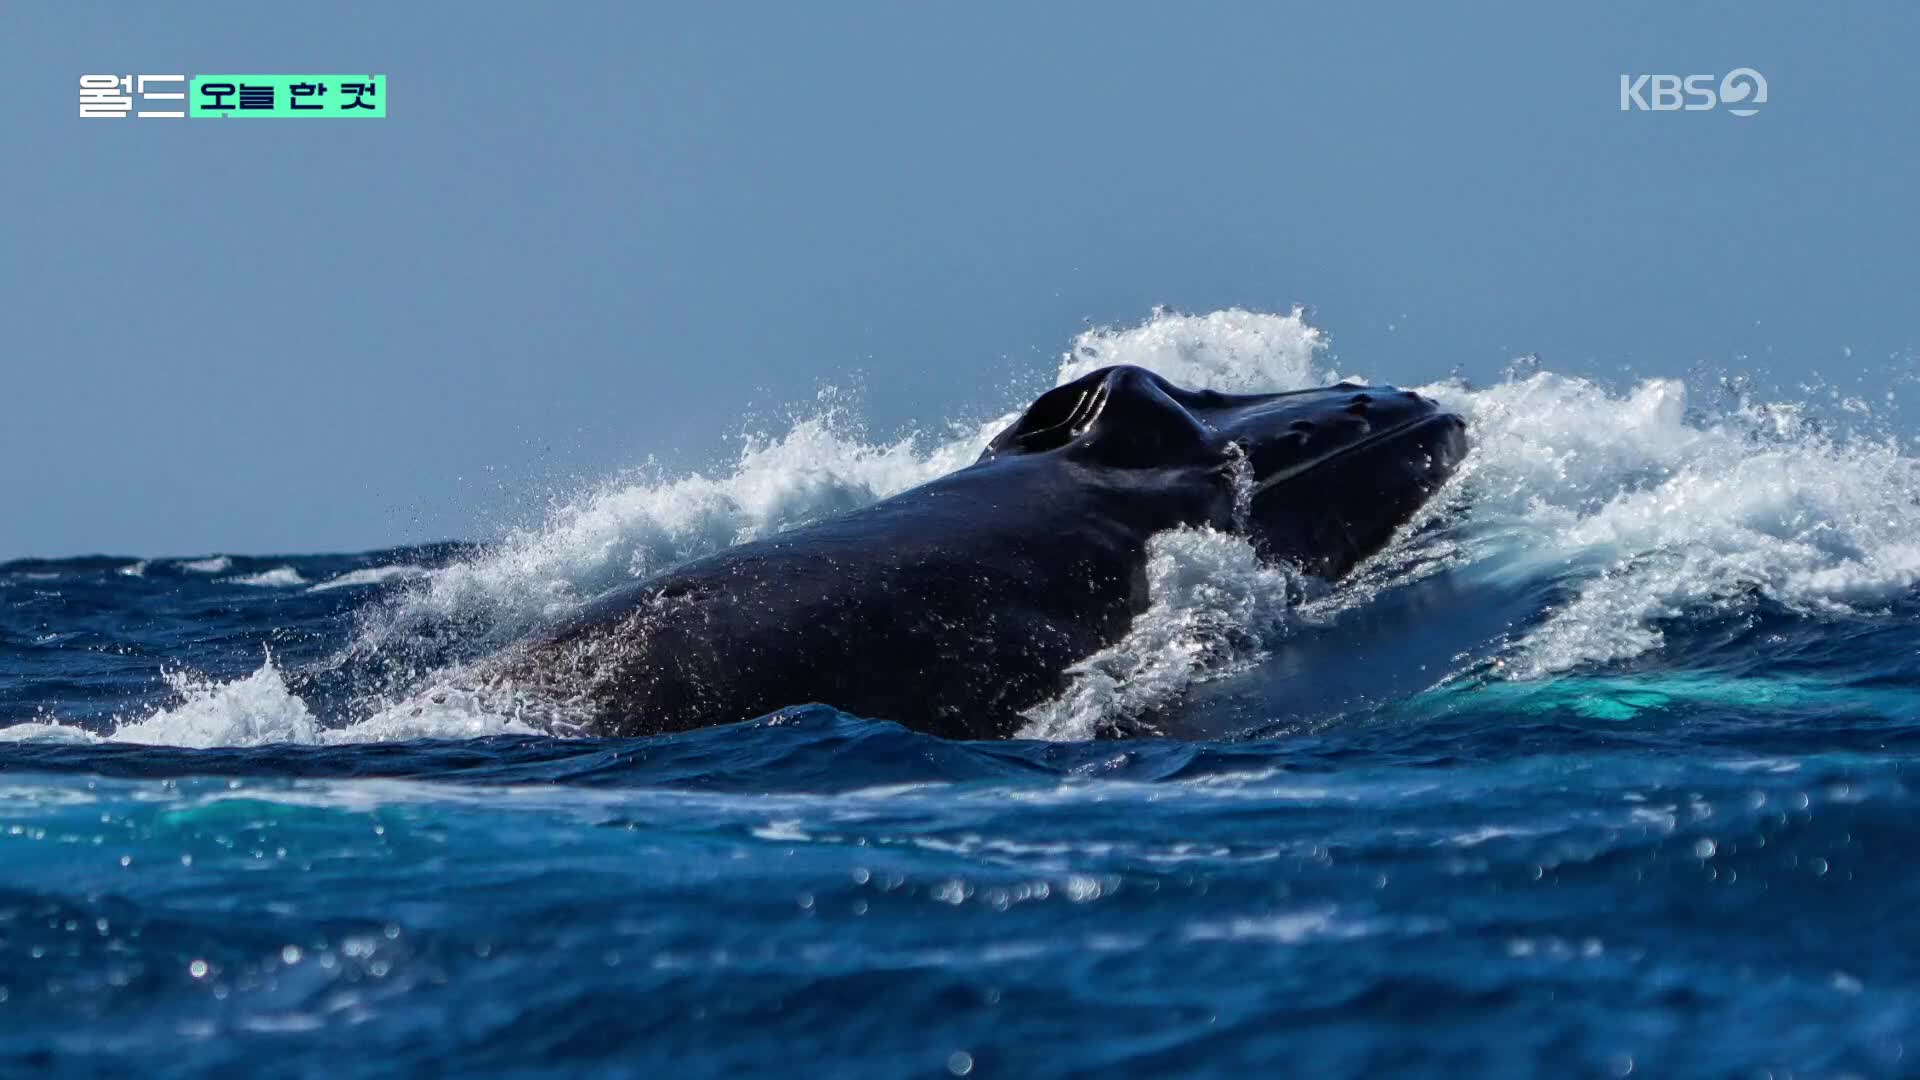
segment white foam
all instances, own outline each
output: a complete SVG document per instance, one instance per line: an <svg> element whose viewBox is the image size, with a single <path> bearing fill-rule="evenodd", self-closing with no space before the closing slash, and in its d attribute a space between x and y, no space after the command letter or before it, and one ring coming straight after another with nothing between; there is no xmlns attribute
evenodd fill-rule
<svg viewBox="0 0 1920 1080"><path fill-rule="evenodd" d="M1111 364L1132 364L1148 368L1178 385L1226 392L1257 393L1296 389L1338 381L1334 372L1316 368L1317 354L1326 347L1326 335L1306 322L1302 308L1283 315L1228 309L1197 316L1159 310L1141 325L1124 328L1103 328L1081 333L1063 359L1056 377L1059 385Z"/></svg>
<svg viewBox="0 0 1920 1080"><path fill-rule="evenodd" d="M406 564L397 564L351 571L311 586L308 592L321 592L340 588L378 585L393 581L427 576L430 572L424 567Z"/></svg>
<svg viewBox="0 0 1920 1080"><path fill-rule="evenodd" d="M1579 566L1574 598L1519 643L1507 670L1521 677L1636 656L1664 643L1658 620L1753 592L1807 613L1868 610L1907 593L1920 579L1920 464L1890 440L1837 440L1821 435L1795 408L1744 405L1706 424L1687 419L1687 388L1677 380L1649 379L1623 393L1611 393L1585 380L1542 372L1483 390L1426 389L1467 416L1476 446L1458 482L1474 503L1467 543L1497 538L1507 551L1505 573L1548 574Z"/></svg>
<svg viewBox="0 0 1920 1080"><path fill-rule="evenodd" d="M798 420L783 435L747 437L731 472L714 477L698 472L667 479L650 467L605 484L556 507L539 527L515 530L489 552L426 574L421 583L364 621L355 649L376 650L426 624L456 622L481 641L503 642L609 588L720 549L871 503L967 464L991 433L977 430L936 442L911 438L877 444L867 442L829 396L820 413Z"/></svg>
<svg viewBox="0 0 1920 1080"><path fill-rule="evenodd" d="M1191 685L1244 669L1260 659L1262 643L1281 630L1301 582L1292 572L1265 564L1242 538L1209 530L1180 530L1159 534L1149 541L1148 575L1150 603L1122 640L1069 668L1070 686L1061 696L1029 711L1021 737L1076 741L1094 737L1106 722L1140 716L1175 704Z"/></svg>
<svg viewBox="0 0 1920 1080"><path fill-rule="evenodd" d="M269 656L259 669L247 677L224 683L185 673L169 673L164 677L182 700L173 707L160 709L142 719L120 724L108 737L110 741L187 747L252 746L284 742L307 743L316 741L318 728L305 702L290 691L280 671Z"/></svg>
<svg viewBox="0 0 1920 1080"><path fill-rule="evenodd" d="M458 668L441 674L432 685L385 704L347 726L319 732L319 740L328 743L359 743L422 739L461 739L507 734L563 734L573 730L566 717L548 705L523 699L509 687L496 686L476 689Z"/></svg>
<svg viewBox="0 0 1920 1080"><path fill-rule="evenodd" d="M21 742L71 743L88 743L97 741L95 737L81 727L58 722L31 721L0 727L0 743Z"/></svg>
<svg viewBox="0 0 1920 1080"><path fill-rule="evenodd" d="M184 560L175 564L178 568L190 572L208 574L222 573L228 570L232 564L232 558L222 555L195 560Z"/></svg>
<svg viewBox="0 0 1920 1080"><path fill-rule="evenodd" d="M123 720L104 738L72 723L37 721L0 728L0 742L109 742L194 748L263 746L273 744L342 744L431 738L458 739L500 734L548 733L557 726L509 694L491 693L454 685L463 673L447 673L451 682L439 682L396 701L372 707L368 714L343 727L322 728L304 700L294 693L270 655L256 671L244 677L224 682L191 673L171 672L163 676L180 700L137 719Z"/></svg>
<svg viewBox="0 0 1920 1080"><path fill-rule="evenodd" d="M249 575L239 576L225 580L230 583L255 587L293 587L308 584L307 580L293 566L282 566Z"/></svg>

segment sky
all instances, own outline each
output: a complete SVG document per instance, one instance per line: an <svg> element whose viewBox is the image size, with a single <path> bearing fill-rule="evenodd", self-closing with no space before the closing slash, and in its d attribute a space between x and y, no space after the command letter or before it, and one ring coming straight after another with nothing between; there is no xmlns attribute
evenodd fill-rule
<svg viewBox="0 0 1920 1080"><path fill-rule="evenodd" d="M569 488L649 459L700 467L733 455L743 426L833 385L858 385L873 425L929 424L1003 405L1010 376L1045 368L1086 325L1136 323L1153 309L1308 308L1346 371L1423 384L1456 370L1487 379L1520 353L1567 373L1678 375L1713 364L1793 380L1871 378L1913 361L1920 342L1920 69L1909 61L1920 15L1914 6L1165 3L694 3L144 3L8 0L0 4L0 405L0 556L357 550L439 538L486 539ZM357 123L81 120L76 107L83 73L354 72L387 74L388 117ZM1621 73L1722 74L1743 66L1766 76L1770 99L1757 115L1620 110Z"/></svg>

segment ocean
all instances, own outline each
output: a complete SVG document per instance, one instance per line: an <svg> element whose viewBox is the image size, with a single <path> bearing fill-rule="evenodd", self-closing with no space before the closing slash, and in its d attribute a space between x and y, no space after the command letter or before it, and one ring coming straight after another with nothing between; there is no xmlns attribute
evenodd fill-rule
<svg viewBox="0 0 1920 1080"><path fill-rule="evenodd" d="M1418 389L1467 417L1475 447L1454 480L1389 549L1334 586L1262 564L1238 538L1200 531L1155 538L1149 610L1007 743L951 743L805 701L749 722L640 741L556 732L538 701L470 678L471 665L607 589L704 553L866 504L966 464L1002 420L992 409L917 435L878 440L831 394L707 473L641 468L554 498L550 512L479 542L324 555L95 556L0 563L0 1075L829 1075L844 1076L1905 1075L1920 1071L1920 606L1920 460L1880 398L1827 387L1766 401L1738 378L1582 378L1527 361L1486 386L1441 378ZM1231 310L1087 332L1035 385L1130 361L1186 385L1255 392L1322 384L1344 374L1303 314ZM1157 715L1210 738L1092 739L1110 720Z"/></svg>

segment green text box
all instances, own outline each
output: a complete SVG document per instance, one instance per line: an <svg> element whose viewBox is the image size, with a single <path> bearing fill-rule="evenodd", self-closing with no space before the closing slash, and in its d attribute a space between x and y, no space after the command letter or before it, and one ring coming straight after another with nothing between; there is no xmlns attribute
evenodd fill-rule
<svg viewBox="0 0 1920 1080"><path fill-rule="evenodd" d="M251 118L382 118L386 116L388 88L386 75L352 74L224 74L193 76L189 93L189 113L192 118L228 117ZM300 95L293 93L297 85L306 91ZM360 86L359 92L350 91L349 86ZM232 87L232 92L221 93L224 87Z"/></svg>

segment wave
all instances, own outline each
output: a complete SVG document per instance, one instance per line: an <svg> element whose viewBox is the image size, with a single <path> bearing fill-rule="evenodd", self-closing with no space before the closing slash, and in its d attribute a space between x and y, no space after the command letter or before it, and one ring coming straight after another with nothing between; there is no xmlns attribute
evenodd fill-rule
<svg viewBox="0 0 1920 1080"><path fill-rule="evenodd" d="M1762 403L1734 393L1700 405L1682 380L1653 378L1618 387L1521 364L1492 386L1446 380L1417 388L1468 417L1474 447L1452 484L1391 547L1332 590L1260 563L1240 539L1192 531L1155 538L1149 566L1151 606L1122 641L1075 666L1066 694L1029 712L1028 736L1085 739L1114 721L1162 710L1430 577L1487 589L1535 590L1548 600L1487 638L1491 678L1523 682L1658 654L1673 618L1767 601L1806 619L1869 617L1912 594L1920 578L1920 464L1889 436L1828 434L1801 404ZM314 723L272 664L237 682L181 684L181 703L123 725L113 737L194 740L381 738L543 729L504 687L487 696L462 687L463 665L611 588L722 548L866 505L967 464L1025 402L1007 400L1004 415L876 442L843 397L828 390L778 432L745 435L730 468L670 475L650 464L559 501L544 520L436 567L394 566L346 572L312 586L313 591L407 580L361 607L342 661L384 659L415 675L394 693L358 704L346 727ZM1109 363L1140 363L1179 383L1250 393L1320 386L1339 377L1324 360L1327 337L1302 314L1230 310L1194 315L1160 311L1137 326L1089 330L1075 339L1051 372L1056 385ZM290 565L234 581L283 586L307 584ZM1461 672L1443 657L1420 677L1428 686ZM419 651L451 639L461 643L450 655Z"/></svg>
<svg viewBox="0 0 1920 1080"><path fill-rule="evenodd" d="M203 574L213 574L226 572L232 565L232 560L229 556L220 555L194 560L182 560L175 563L176 567L184 571Z"/></svg>
<svg viewBox="0 0 1920 1080"><path fill-rule="evenodd" d="M140 744L189 748L254 747L282 744L331 745L423 739L458 739L493 735L546 733L488 695L458 686L459 672L448 673L453 682L430 687L341 727L323 725L270 654L256 671L242 678L224 681L189 672L168 672L162 676L179 701L136 718L119 720L108 734L98 735L79 725L46 720L0 728L0 742L60 742Z"/></svg>
<svg viewBox="0 0 1920 1080"><path fill-rule="evenodd" d="M1661 621L1695 610L1758 595L1803 614L1865 614L1908 595L1920 580L1920 464L1891 437L1838 439L1823 434L1798 407L1746 402L1707 420L1689 416L1687 387L1677 380L1649 379L1620 395L1581 379L1540 372L1479 391L1436 386L1430 391L1467 415L1476 445L1455 485L1473 504L1473 527L1460 531L1464 542L1500 556L1501 573L1546 575L1578 569L1572 597L1518 643L1508 665L1511 677L1534 676L1635 657L1662 647Z"/></svg>
<svg viewBox="0 0 1920 1080"><path fill-rule="evenodd" d="M428 576L431 572L425 567L409 564L396 564L367 568L348 572L311 586L308 592L322 592L340 588L380 585L399 580L408 580Z"/></svg>
<svg viewBox="0 0 1920 1080"><path fill-rule="evenodd" d="M281 566L253 574L237 576L226 580L230 583L254 587L293 587L308 584L307 580L293 566Z"/></svg>

